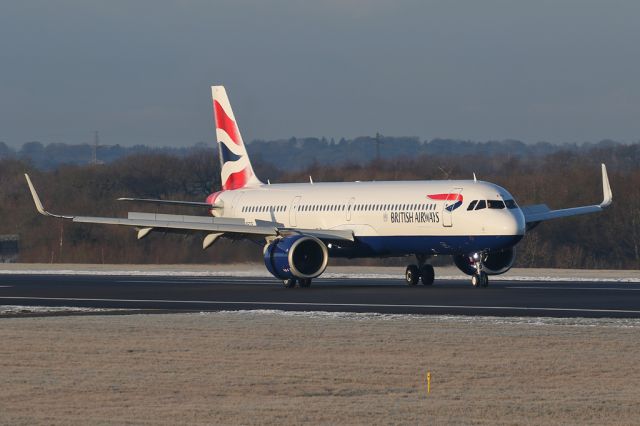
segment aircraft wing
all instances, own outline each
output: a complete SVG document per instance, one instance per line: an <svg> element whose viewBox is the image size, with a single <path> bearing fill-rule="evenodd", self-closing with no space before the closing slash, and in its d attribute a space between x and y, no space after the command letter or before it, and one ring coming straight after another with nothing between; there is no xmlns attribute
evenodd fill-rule
<svg viewBox="0 0 640 426"><path fill-rule="evenodd" d="M26 179L37 210L42 215L70 220L74 222L128 226L135 228L138 232L138 238L141 239L153 231L184 233L204 233L208 234L203 243L203 247L207 247L220 236L249 238L254 237L274 237L301 234L314 236L324 241L354 241L353 232L345 230L332 230L285 228L280 223L260 221L254 225L246 223L242 218L217 218L213 217L129 212L127 218L96 217L53 214L45 210L41 201L28 175L24 174ZM215 235L208 240L209 235Z"/></svg>
<svg viewBox="0 0 640 426"><path fill-rule="evenodd" d="M556 210L552 210L545 204L532 205L521 207L528 229L532 228L541 222L553 219L578 215L593 213L601 211L612 203L612 193L607 175L606 166L602 163L602 174L603 200L600 204Z"/></svg>

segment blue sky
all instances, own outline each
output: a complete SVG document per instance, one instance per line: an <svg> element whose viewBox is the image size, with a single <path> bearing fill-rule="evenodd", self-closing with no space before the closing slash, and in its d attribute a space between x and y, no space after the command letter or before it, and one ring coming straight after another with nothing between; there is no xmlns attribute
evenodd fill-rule
<svg viewBox="0 0 640 426"><path fill-rule="evenodd" d="M262 1L137 0L98 2L70 0L9 0L0 8L0 140L14 147L28 141L81 143L91 141L94 130L99 130L104 144L188 145L214 139L209 85L225 84L245 140L316 136L343 138L380 133L395 136L441 137L480 140L513 138L526 141L576 142L612 139L629 142L640 141L640 2L575 0L495 1L328 0L315 2L290 0Z"/></svg>

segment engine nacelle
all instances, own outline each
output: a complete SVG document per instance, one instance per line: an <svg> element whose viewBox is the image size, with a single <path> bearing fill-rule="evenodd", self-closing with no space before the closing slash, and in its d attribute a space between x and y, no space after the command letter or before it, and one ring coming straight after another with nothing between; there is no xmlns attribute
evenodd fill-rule
<svg viewBox="0 0 640 426"><path fill-rule="evenodd" d="M315 237L302 235L294 235L273 242L266 246L264 252L264 258L265 264L269 272L276 277L284 280L292 278L299 279L314 278L323 273L326 268L328 261L328 249L322 241Z"/></svg>
<svg viewBox="0 0 640 426"><path fill-rule="evenodd" d="M483 270L489 275L498 275L507 272L512 266L515 260L516 253L514 247L506 249L490 251L487 255L483 263ZM468 255L455 255L453 258L455 265L464 273L471 276L477 272L472 261Z"/></svg>

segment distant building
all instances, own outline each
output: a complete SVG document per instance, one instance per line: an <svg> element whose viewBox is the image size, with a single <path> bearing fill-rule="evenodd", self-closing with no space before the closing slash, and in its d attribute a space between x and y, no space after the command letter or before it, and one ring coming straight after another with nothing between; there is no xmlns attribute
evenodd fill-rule
<svg viewBox="0 0 640 426"><path fill-rule="evenodd" d="M10 263L17 262L19 257L19 235L0 235L0 263Z"/></svg>

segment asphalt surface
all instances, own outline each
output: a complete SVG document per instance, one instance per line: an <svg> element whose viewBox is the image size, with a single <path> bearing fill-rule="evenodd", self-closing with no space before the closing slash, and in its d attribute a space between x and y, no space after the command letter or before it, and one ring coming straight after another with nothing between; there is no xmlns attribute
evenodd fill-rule
<svg viewBox="0 0 640 426"><path fill-rule="evenodd" d="M467 280L439 280L431 287L422 286L410 287L400 280L382 279L315 279L311 288L286 289L275 279L259 277L192 277L57 275L0 275L0 305L53 306L156 310L164 312L272 309L290 311L366 312L403 314L441 314L480 316L591 317L640 318L640 283L580 282L553 282L493 281L488 288L473 288Z"/></svg>

